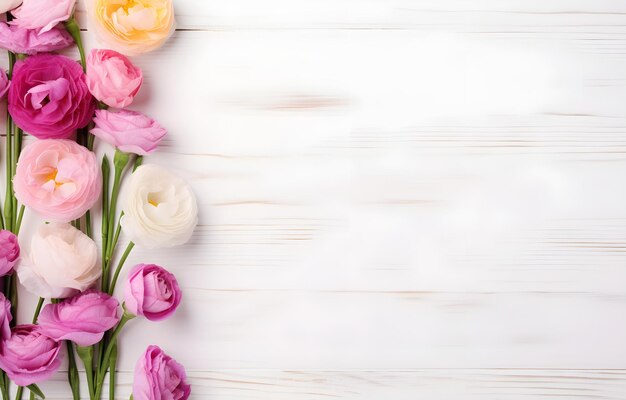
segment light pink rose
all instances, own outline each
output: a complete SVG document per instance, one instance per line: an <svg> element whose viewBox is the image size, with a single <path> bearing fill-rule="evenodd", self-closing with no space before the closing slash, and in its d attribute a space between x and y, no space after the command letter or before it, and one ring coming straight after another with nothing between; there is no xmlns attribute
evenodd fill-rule
<svg viewBox="0 0 626 400"><path fill-rule="evenodd" d="M133 101L141 86L143 81L143 77L141 69L132 64L128 58L121 54L112 50L100 49L93 49L87 57L87 84L92 95L100 101L111 107L122 108L129 106Z"/></svg>
<svg viewBox="0 0 626 400"><path fill-rule="evenodd" d="M191 391L191 387L187 382L186 373L184 367L173 359L157 346L149 346L146 351L137 362L134 373L134 380L132 390L134 400L159 400L163 399L174 400L185 400L189 398Z"/></svg>
<svg viewBox="0 0 626 400"><path fill-rule="evenodd" d="M182 297L182 293L175 277L165 269L157 265L151 264L138 264L130 271L126 282L124 294L125 304L126 310L134 315L144 315L148 320L157 321L165 319L172 315L180 304Z"/></svg>
<svg viewBox="0 0 626 400"><path fill-rule="evenodd" d="M12 272L14 267L17 265L20 254L20 249L16 234L6 230L0 230L0 277L7 275Z"/></svg>
<svg viewBox="0 0 626 400"><path fill-rule="evenodd" d="M13 11L12 13L15 18L10 24L29 29L37 29L41 33L49 31L56 25L69 19L72 14L76 0L24 0L21 6Z"/></svg>
<svg viewBox="0 0 626 400"><path fill-rule="evenodd" d="M90 132L100 139L116 147L123 152L132 153L140 155L146 155L154 151L166 132L156 121L141 113L128 110L122 110L115 112L104 110L97 110L94 120L95 126Z"/></svg>
<svg viewBox="0 0 626 400"><path fill-rule="evenodd" d="M119 303L115 298L105 293L90 290L59 303L46 305L39 316L38 323L42 328L44 334L56 341L70 340L81 346L91 346L101 341L104 333L115 326L120 321Z"/></svg>
<svg viewBox="0 0 626 400"><path fill-rule="evenodd" d="M0 22L0 47L14 53L19 53L31 55L43 52L50 52L60 50L69 47L74 42L70 34L64 29L58 26L44 33L40 33L36 30L32 29L26 29L21 27Z"/></svg>
<svg viewBox="0 0 626 400"><path fill-rule="evenodd" d="M36 141L25 147L21 154L14 179L14 188L17 200L34 210L47 220L59 222L68 222L80 217L95 204L100 194L102 182L100 170L98 166L95 154L71 140L63 139L46 139Z"/></svg>
<svg viewBox="0 0 626 400"><path fill-rule="evenodd" d="M9 88L10 82L8 79L6 72L2 69L0 67L0 101L3 99L7 92Z"/></svg>

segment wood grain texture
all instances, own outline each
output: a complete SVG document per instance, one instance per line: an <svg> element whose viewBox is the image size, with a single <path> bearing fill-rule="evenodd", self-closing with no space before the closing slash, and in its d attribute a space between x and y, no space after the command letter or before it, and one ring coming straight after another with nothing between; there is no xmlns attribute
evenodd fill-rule
<svg viewBox="0 0 626 400"><path fill-rule="evenodd" d="M430 399L520 399L543 398L622 399L626 397L626 183L626 2L605 0L472 0L266 0L176 0L179 30L163 49L134 59L145 70L145 86L133 107L157 118L170 132L159 153L146 160L169 167L192 183L201 205L201 224L189 245L167 251L135 251L129 262L159 262L176 272L186 296L176 317L158 325L133 320L122 339L120 398L128 398L133 363L148 343L157 343L188 367L196 399ZM67 398L61 375L45 387L48 398ZM25 295L20 318L26 320L34 302ZM35 219L31 214L21 240L26 243ZM86 31L86 46L97 47L97 40Z"/></svg>

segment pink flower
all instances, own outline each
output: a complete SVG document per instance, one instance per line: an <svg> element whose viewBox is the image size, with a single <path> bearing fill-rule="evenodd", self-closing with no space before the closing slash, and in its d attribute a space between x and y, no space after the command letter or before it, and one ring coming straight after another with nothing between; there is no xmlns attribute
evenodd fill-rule
<svg viewBox="0 0 626 400"><path fill-rule="evenodd" d="M121 54L112 50L95 49L90 52L87 58L87 84L94 97L100 101L111 107L122 108L129 106L133 101L141 86L143 81L143 77L141 69L132 64L128 58Z"/></svg>
<svg viewBox="0 0 626 400"><path fill-rule="evenodd" d="M2 69L0 69L0 100L2 100L7 92L9 88L10 84L10 82L8 79L6 72Z"/></svg>
<svg viewBox="0 0 626 400"><path fill-rule="evenodd" d="M191 387L186 381L187 377L184 367L169 356L156 346L149 346L146 351L137 362L134 373L133 392L133 396L134 400L158 400L162 399L179 400L185 400L189 398L191 391Z"/></svg>
<svg viewBox="0 0 626 400"><path fill-rule="evenodd" d="M162 320L168 318L176 309L180 303L182 297L182 293L174 276L163 268L157 265L151 264L137 264L130 272L125 287L125 306L127 311L135 315L144 315L148 320L155 321Z"/></svg>
<svg viewBox="0 0 626 400"><path fill-rule="evenodd" d="M121 110L117 112L113 112L105 110L98 110L94 119L95 127L91 131L95 136L116 147L124 152L145 155L152 153L166 133L166 130L161 127L156 121L145 115L138 112L126 110Z"/></svg>
<svg viewBox="0 0 626 400"><path fill-rule="evenodd" d="M11 380L16 384L22 386L26 386L46 380L52 376L59 368L61 364L59 353L62 344L53 340L42 334L41 328L36 325L19 325L11 330L11 336L0 343L0 368L5 371Z"/></svg>
<svg viewBox="0 0 626 400"><path fill-rule="evenodd" d="M64 56L47 54L41 54L29 57L22 61L17 62L9 91L9 103L8 110L19 127L40 139L57 138L68 138L78 128L86 126L91 119L96 106L96 102L89 92L85 80L85 75L78 63Z"/></svg>
<svg viewBox="0 0 626 400"><path fill-rule="evenodd" d="M80 217L95 204L100 194L102 182L100 170L98 166L95 154L73 141L65 139L47 139L33 142L24 148L20 157L13 182L15 194L19 201L37 212L48 220L59 222L68 222Z"/></svg>
<svg viewBox="0 0 626 400"><path fill-rule="evenodd" d="M12 272L19 259L20 253L20 249L16 235L9 231L5 230L0 230L0 276L4 276Z"/></svg>
<svg viewBox="0 0 626 400"><path fill-rule="evenodd" d="M70 340L81 346L90 346L99 342L103 337L105 332L114 327L120 321L119 308L119 302L108 294L95 291L88 291L59 303L46 305L39 316L38 321L43 330L43 334L57 341Z"/></svg>
<svg viewBox="0 0 626 400"><path fill-rule="evenodd" d="M10 23L28 29L38 29L41 33L49 31L56 25L69 19L72 14L76 0L23 0L23 4L12 12L15 19Z"/></svg>
<svg viewBox="0 0 626 400"><path fill-rule="evenodd" d="M4 294L0 293L0 341L4 340L10 337L11 333L10 323L12 319L11 310L11 305L4 295Z"/></svg>
<svg viewBox="0 0 626 400"><path fill-rule="evenodd" d="M21 53L30 55L43 52L49 52L63 49L68 47L74 43L70 34L64 28L56 27L46 32L40 33L35 30L23 28L15 25L12 26L0 21L0 47L15 53Z"/></svg>

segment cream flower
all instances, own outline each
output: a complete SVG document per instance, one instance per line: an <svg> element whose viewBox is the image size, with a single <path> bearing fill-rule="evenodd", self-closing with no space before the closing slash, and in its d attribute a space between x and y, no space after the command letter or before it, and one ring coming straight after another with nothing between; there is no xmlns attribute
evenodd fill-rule
<svg viewBox="0 0 626 400"><path fill-rule="evenodd" d="M97 35L103 42L108 47L128 55L133 55L150 51L160 47L168 38L174 30L175 23L173 5L172 0L90 0L88 12L92 23Z"/></svg>
<svg viewBox="0 0 626 400"><path fill-rule="evenodd" d="M152 165L143 165L134 172L131 178L122 201L124 214L121 221L124 232L134 243L148 248L171 247L183 244L189 240L198 221L197 216L198 210L195 197L189 185L163 168Z"/></svg>
<svg viewBox="0 0 626 400"><path fill-rule="evenodd" d="M101 275L101 270L97 264L97 247L94 241L77 229L68 224L59 223L42 224L33 237L29 252L17 269L18 276L21 283L28 291L38 296L46 298L64 298L89 288Z"/></svg>

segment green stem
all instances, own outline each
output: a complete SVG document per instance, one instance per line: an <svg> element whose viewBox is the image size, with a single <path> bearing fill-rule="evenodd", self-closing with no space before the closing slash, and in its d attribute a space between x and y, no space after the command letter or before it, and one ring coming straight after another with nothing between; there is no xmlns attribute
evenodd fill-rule
<svg viewBox="0 0 626 400"><path fill-rule="evenodd" d="M118 279L123 266L125 262L133 248L134 248L135 244L131 241L127 246L117 266L112 280L109 288L109 292L108 293L112 295L115 289L116 285Z"/></svg>
<svg viewBox="0 0 626 400"><path fill-rule="evenodd" d="M114 158L114 178L113 187L110 200L108 214L106 250L104 262L107 268L114 250L113 243L114 225L115 221L117 201L121 184L122 177L130 158L129 154L116 150ZM104 276L103 278L106 282L102 284L104 288L108 290L108 276Z"/></svg>
<svg viewBox="0 0 626 400"><path fill-rule="evenodd" d="M113 349L111 353L109 365L110 372L109 373L109 400L115 400L116 371L116 367L118 354L117 339L113 344Z"/></svg>
<svg viewBox="0 0 626 400"><path fill-rule="evenodd" d="M33 317L32 322L32 324L36 324L37 322L38 317L43 306L43 304L45 300L43 297L40 297L37 304Z"/></svg>
<svg viewBox="0 0 626 400"><path fill-rule="evenodd" d="M120 321L115 329L112 334L108 345L105 350L103 358L100 360L100 364L96 381L95 399L100 399L102 391L105 376L108 369L113 349L116 345L116 340L125 324L132 319L135 318L135 315L130 314L125 310L123 315Z"/></svg>
<svg viewBox="0 0 626 400"><path fill-rule="evenodd" d="M21 400L22 398L24 387L22 386L18 386L17 389L16 393L15 400Z"/></svg>
<svg viewBox="0 0 626 400"><path fill-rule="evenodd" d="M81 31L79 26L74 16L73 15L70 19L65 22L66 29L73 39L76 44L79 51L82 66L84 71L86 72L86 60L84 48L81 35Z"/></svg>
<svg viewBox="0 0 626 400"><path fill-rule="evenodd" d="M11 175L12 171L12 153L13 131L13 122L11 117L7 111L6 153L6 192L4 210L6 225L7 230L13 231L12 220L13 222L12 210L13 202L12 177Z"/></svg>
<svg viewBox="0 0 626 400"><path fill-rule="evenodd" d="M81 346L76 346L77 352L83 363L84 364L88 387L89 395L90 399L93 399L95 391L94 385L93 362L93 356L94 352L92 346L83 347Z"/></svg>
<svg viewBox="0 0 626 400"><path fill-rule="evenodd" d="M15 234L16 236L18 235L20 231L23 218L25 210L25 206L21 204L20 208L16 224L15 230Z"/></svg>
<svg viewBox="0 0 626 400"><path fill-rule="evenodd" d="M106 261L107 248L108 228L109 195L110 165L107 155L104 155L101 167L103 179L102 194L102 228L101 232L102 236L102 245L101 243L102 251L102 290L105 291L108 289L108 264Z"/></svg>
<svg viewBox="0 0 626 400"><path fill-rule="evenodd" d="M79 375L76 363L74 352L73 344L70 340L66 341L68 357L69 364L68 369L68 379L71 389L73 397L73 400L80 400Z"/></svg>

